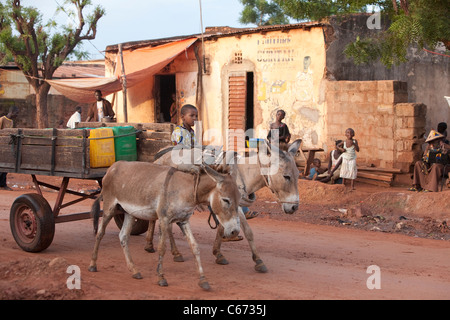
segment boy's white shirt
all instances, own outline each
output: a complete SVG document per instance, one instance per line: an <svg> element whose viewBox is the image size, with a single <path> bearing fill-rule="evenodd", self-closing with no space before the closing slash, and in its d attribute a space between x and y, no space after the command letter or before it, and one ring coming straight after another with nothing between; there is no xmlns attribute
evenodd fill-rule
<svg viewBox="0 0 450 320"><path fill-rule="evenodd" d="M66 126L69 128L74 129L75 127L75 123L80 122L81 122L81 114L79 112L75 112L70 118Z"/></svg>

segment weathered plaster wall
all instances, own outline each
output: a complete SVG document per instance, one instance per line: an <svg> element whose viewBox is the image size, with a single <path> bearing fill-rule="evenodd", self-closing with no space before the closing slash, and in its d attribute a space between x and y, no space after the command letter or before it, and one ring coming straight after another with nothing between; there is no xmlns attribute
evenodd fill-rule
<svg viewBox="0 0 450 320"><path fill-rule="evenodd" d="M321 28L312 28L308 30L297 29L286 32L277 31L244 35L240 37L225 37L212 41L205 42L205 52L210 61L210 75L204 75L204 97L203 104L206 111L205 118L206 128L221 128L223 133L227 127L228 89L228 77L239 72L254 72L254 108L256 137L266 138L270 123L274 121L276 110L281 109L286 110L286 117L285 121L289 127L294 139L300 137L304 140L306 145L317 145L321 146L324 142L324 105L320 98L320 90L325 68L325 51L324 40ZM241 59L235 59L238 55Z"/></svg>

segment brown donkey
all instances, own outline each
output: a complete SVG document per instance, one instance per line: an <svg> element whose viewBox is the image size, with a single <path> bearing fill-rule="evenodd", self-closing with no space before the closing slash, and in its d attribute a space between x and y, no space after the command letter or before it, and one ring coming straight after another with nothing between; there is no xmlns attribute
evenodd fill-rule
<svg viewBox="0 0 450 320"><path fill-rule="evenodd" d="M163 271L163 260L168 226L175 222L183 231L194 255L200 277L199 286L206 290L210 289L201 265L199 248L191 230L189 219L193 213L196 205L203 204L208 204L212 207L225 231L225 237L234 237L240 232L240 225L238 213L238 206L240 195L234 179L230 174L221 174L208 167L203 167L204 172L197 176L177 170L171 167L142 162L132 162L118 161L111 166L104 177L101 195L93 204L91 212L94 218L94 227L96 231L98 223L101 197L103 201L103 216L100 226L100 230L97 234L89 271L97 272L97 258L100 241L104 235L106 226L114 215L118 213L124 213L124 221L119 236L129 270L133 273L133 277L138 279L142 278L132 260L128 247L128 242L134 218L153 221L159 218L161 233L158 247L159 259L157 269L159 286L167 286Z"/></svg>
<svg viewBox="0 0 450 320"><path fill-rule="evenodd" d="M250 196L263 187L268 187L273 193L283 210L287 214L292 214L298 209L299 203L298 183L299 171L296 165L294 157L300 147L302 140L298 139L292 143L287 152L280 149L267 143L266 148L262 148L258 154L254 154L241 160L237 159L230 153L225 156L227 164L230 159L235 159L237 164L230 166L233 172L241 194L241 205L249 206ZM255 270L263 273L268 271L256 248L253 233L240 207L239 212L241 226L252 251L252 258L255 263ZM223 255L220 250L222 240L225 234L223 228L220 224L219 226L213 248L213 253L216 258L216 263L224 265L229 263ZM153 239L155 224L155 220L149 222L145 250L149 252L154 252L153 243ZM161 152L162 156L154 162L156 163L174 166L173 157L170 152L171 147ZM177 248L171 231L169 231L170 242L175 261L182 262L183 258Z"/></svg>

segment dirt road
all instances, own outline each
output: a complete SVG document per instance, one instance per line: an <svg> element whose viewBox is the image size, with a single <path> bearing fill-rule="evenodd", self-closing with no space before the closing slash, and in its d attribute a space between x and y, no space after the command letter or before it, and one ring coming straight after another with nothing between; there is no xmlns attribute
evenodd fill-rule
<svg viewBox="0 0 450 320"><path fill-rule="evenodd" d="M57 224L55 237L51 246L41 253L26 253L19 248L11 234L9 224L9 210L14 199L23 193L31 192L18 181L12 191L0 191L0 299L126 299L194 300L199 299L238 300L361 299L450 299L450 241L445 240L449 233L446 223L450 216L448 211L442 210L433 211L430 204L442 201L449 207L450 190L434 195L405 193L395 190L381 190L357 185L357 192L349 192L341 186L330 186L313 182L299 181L302 204L300 210L293 216L284 215L268 190L260 191L255 208L262 213L249 222L255 235L257 246L269 272L263 275L254 271L250 250L246 241L224 243L222 249L230 264L226 266L216 265L211 253L215 232L206 224L207 212L195 212L191 220L192 228L200 247L203 266L212 289L208 293L197 286L198 278L193 257L187 244L178 228L174 228L176 240L186 262L173 262L169 250L165 258L165 272L169 287L158 287L156 275L157 255L143 251L145 235L133 236L130 242L131 253L144 278L140 280L131 279L118 238L118 229L112 221L100 247L97 273L87 272L94 241L91 221L87 220ZM65 209L64 213L88 211L92 202L90 200ZM72 276L78 267L81 274L80 289L69 289L68 285L77 283ZM414 198L420 196L430 202L427 211L417 205ZM51 206L56 198L56 192L44 192ZM431 232L418 228L419 224L437 229ZM78 184L75 188L90 188L90 185ZM380 288L368 289L379 284ZM416 206L415 211L407 206Z"/></svg>

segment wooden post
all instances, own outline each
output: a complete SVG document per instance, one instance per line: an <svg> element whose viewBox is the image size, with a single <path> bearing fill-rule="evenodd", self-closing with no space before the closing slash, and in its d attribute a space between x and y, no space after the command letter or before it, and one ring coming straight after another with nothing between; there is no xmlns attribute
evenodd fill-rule
<svg viewBox="0 0 450 320"><path fill-rule="evenodd" d="M126 75L124 65L123 57L122 44L119 44L119 51L121 64L122 70L122 82L123 100L123 104L124 122L126 123L128 122L127 109L127 86Z"/></svg>
<svg viewBox="0 0 450 320"><path fill-rule="evenodd" d="M194 49L195 56L197 61L198 68L197 79L196 102L196 106L198 110L198 119L201 120L201 116L202 102L203 97L202 70L202 63L199 54L199 46L195 46Z"/></svg>

